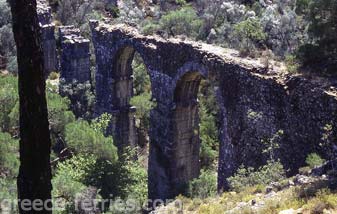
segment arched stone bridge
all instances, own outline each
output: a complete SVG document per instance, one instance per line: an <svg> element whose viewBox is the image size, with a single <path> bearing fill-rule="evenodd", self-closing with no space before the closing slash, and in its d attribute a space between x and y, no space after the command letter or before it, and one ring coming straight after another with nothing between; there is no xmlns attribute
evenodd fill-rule
<svg viewBox="0 0 337 214"><path fill-rule="evenodd" d="M112 26L92 20L91 25L97 65L96 78L97 113L109 112L113 114L113 132L120 146L136 144L134 118L134 110L129 102L133 94L133 73L131 65L135 51L139 53L147 68L151 81L153 99L158 103L151 113L149 172L149 199L165 199L172 198L183 191L188 181L198 176L200 171L199 160L200 140L197 95L201 79L206 78L211 80L216 92L221 115L218 184L220 190L227 187L226 179L243 163L253 166L258 166L266 162L268 157L261 151L265 148L261 140L271 138L279 129L284 132L280 140L280 148L276 153L286 168L293 170L303 165L306 155L313 151L319 151L318 144L321 140L323 127L327 124L336 124L337 98L333 87L321 87L314 83L301 77L292 77L280 74L284 69L278 68L268 69L257 60L241 59L235 51L207 45L174 39L166 40L159 37L148 37L140 35L135 29L122 25ZM333 135L336 136L335 125Z"/></svg>

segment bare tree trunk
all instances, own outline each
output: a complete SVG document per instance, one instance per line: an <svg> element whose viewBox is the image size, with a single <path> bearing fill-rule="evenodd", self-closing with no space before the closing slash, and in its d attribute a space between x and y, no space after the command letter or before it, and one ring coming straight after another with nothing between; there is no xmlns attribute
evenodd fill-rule
<svg viewBox="0 0 337 214"><path fill-rule="evenodd" d="M19 175L17 180L19 205L20 213L52 213L42 206L37 206L38 209L43 208L40 210L24 210L22 200L38 201L48 202L49 207L51 208L51 192L52 188L51 181L50 153L51 143L49 129L48 115L45 91L45 83L43 70L43 56L40 38L41 33L38 21L36 6L36 0L10 0L13 22L13 31L17 48L18 71L19 77L20 116L20 166Z"/></svg>

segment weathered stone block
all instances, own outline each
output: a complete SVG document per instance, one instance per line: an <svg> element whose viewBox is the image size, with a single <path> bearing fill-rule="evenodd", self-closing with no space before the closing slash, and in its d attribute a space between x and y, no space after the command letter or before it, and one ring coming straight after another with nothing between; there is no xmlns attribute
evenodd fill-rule
<svg viewBox="0 0 337 214"><path fill-rule="evenodd" d="M61 64L61 76L66 82L70 83L74 81L81 83L83 83L87 81L91 82L90 61L90 48L89 50L90 41L80 36L80 31L73 26L63 26L59 28L59 36L61 44L61 52L60 56Z"/></svg>
<svg viewBox="0 0 337 214"><path fill-rule="evenodd" d="M55 30L55 26L52 22L52 16L51 9L48 4L45 0L38 0L37 3L37 10L39 22L41 29L41 34L42 48L44 60L44 65L45 75L47 78L50 73L50 72L58 70L58 63L56 47Z"/></svg>

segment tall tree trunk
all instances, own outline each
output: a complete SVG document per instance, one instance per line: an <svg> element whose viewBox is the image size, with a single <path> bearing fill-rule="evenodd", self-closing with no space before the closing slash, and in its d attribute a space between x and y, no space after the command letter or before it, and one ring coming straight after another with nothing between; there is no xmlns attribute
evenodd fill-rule
<svg viewBox="0 0 337 214"><path fill-rule="evenodd" d="M48 115L45 91L45 84L43 68L43 55L41 45L41 31L39 26L35 0L10 0L13 22L13 31L17 48L18 71L19 77L20 116L20 166L19 175L17 180L19 205L20 213L52 213L44 207L38 206L43 210L24 210L21 201L27 199L33 202L43 201L51 207L51 192L52 188L51 181L50 153L51 143L49 129Z"/></svg>

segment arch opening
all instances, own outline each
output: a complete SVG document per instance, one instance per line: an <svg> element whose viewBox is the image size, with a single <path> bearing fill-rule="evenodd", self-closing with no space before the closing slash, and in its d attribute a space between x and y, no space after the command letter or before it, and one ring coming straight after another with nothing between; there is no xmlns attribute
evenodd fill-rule
<svg viewBox="0 0 337 214"><path fill-rule="evenodd" d="M121 49L117 54L117 56L114 62L114 72L112 73L113 85L113 97L112 102L114 115L115 125L114 131L115 139L120 151L129 146L137 149L140 156L148 156L148 145L150 140L149 135L149 130L150 126L149 122L150 112L155 105L156 104L152 101L151 84L149 73L141 56L133 47L128 46ZM147 166L147 161L144 161L144 166Z"/></svg>
<svg viewBox="0 0 337 214"><path fill-rule="evenodd" d="M175 109L173 115L173 129L174 135L173 158L174 162L172 167L174 176L173 183L176 189L175 195L186 192L188 182L195 178L199 177L200 169L208 170L216 175L218 162L219 134L219 121L217 121L219 111L213 86L210 80L202 76L199 72L194 71L185 73L177 83L174 95Z"/></svg>

